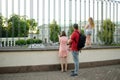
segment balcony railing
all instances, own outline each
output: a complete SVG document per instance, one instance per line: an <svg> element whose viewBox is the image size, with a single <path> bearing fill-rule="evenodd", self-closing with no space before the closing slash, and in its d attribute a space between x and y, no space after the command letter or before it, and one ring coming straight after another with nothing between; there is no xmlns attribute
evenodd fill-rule
<svg viewBox="0 0 120 80"><path fill-rule="evenodd" d="M79 28L80 30L84 30L84 27L87 23L89 17L92 17L94 20L95 24L95 28L93 29L92 38L92 44L97 44L95 45L101 44L105 44L98 38L98 34L102 29L101 25L104 23L104 20L109 19L115 24L115 29L113 35L113 39L111 44L120 44L120 12L119 7L120 9L120 3L119 1L111 0L0 0L0 46L1 48L8 47L13 47L22 46L17 44L17 41L22 39L23 40L27 41L24 43L23 44L28 47L29 45L36 44L40 44L39 41L34 43L34 41L30 41L28 45L27 40L30 39L37 39L41 40L43 45L51 45L55 46L58 43L54 38L53 41L50 39L51 33L50 25L53 24L55 24L53 30L55 34L59 34L58 33L55 28L55 26L56 24L59 28L60 26L60 31L65 31L68 37L69 37L69 32L70 26L74 24L74 23L78 23L79 24ZM107 37L106 40L107 42Z"/></svg>

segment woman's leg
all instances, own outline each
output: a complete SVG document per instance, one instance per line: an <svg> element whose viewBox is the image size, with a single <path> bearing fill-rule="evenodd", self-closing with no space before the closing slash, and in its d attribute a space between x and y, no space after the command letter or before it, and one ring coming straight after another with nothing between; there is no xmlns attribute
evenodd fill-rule
<svg viewBox="0 0 120 80"><path fill-rule="evenodd" d="M89 35L86 35L86 44L85 42L86 48L89 44Z"/></svg>
<svg viewBox="0 0 120 80"><path fill-rule="evenodd" d="M64 71L63 66L64 65L63 62L63 58L61 56L60 60L61 64L61 71L63 72Z"/></svg>
<svg viewBox="0 0 120 80"><path fill-rule="evenodd" d="M89 48L91 45L91 37L92 36L88 35L88 42Z"/></svg>
<svg viewBox="0 0 120 80"><path fill-rule="evenodd" d="M64 58L65 66L65 71L67 71L67 57Z"/></svg>

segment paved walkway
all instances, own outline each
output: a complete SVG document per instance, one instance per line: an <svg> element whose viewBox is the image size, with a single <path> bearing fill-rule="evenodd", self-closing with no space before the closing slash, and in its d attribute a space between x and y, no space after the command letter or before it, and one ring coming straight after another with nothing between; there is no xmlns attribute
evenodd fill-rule
<svg viewBox="0 0 120 80"><path fill-rule="evenodd" d="M0 74L0 80L120 80L120 65L113 65L109 66L98 67L92 68L83 68L79 70L79 75L76 77L71 77L70 74L70 70L66 72L63 72L63 73L59 71L54 71L38 72L34 72L24 73L20 73L4 74Z"/></svg>

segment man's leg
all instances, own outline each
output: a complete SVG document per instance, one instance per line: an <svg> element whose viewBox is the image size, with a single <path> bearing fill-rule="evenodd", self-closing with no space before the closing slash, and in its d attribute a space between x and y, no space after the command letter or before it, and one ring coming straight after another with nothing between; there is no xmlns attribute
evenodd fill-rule
<svg viewBox="0 0 120 80"><path fill-rule="evenodd" d="M75 66L74 70L74 74L78 74L79 66L79 52L78 51L74 51L72 52L74 63L74 68Z"/></svg>

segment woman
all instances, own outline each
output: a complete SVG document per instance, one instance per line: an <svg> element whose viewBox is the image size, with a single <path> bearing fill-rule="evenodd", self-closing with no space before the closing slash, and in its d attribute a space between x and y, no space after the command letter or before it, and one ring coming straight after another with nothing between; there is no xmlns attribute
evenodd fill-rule
<svg viewBox="0 0 120 80"><path fill-rule="evenodd" d="M59 54L61 65L61 70L62 72L67 71L67 61L68 49L67 44L68 38L66 36L65 31L62 31L61 35L59 36L58 34L60 44L59 49ZM65 63L65 67L64 69L64 65Z"/></svg>
<svg viewBox="0 0 120 80"><path fill-rule="evenodd" d="M91 17L88 19L88 23L85 27L86 39L86 45L85 43L86 47L91 47L91 38L92 30L94 27L94 22L92 18Z"/></svg>

